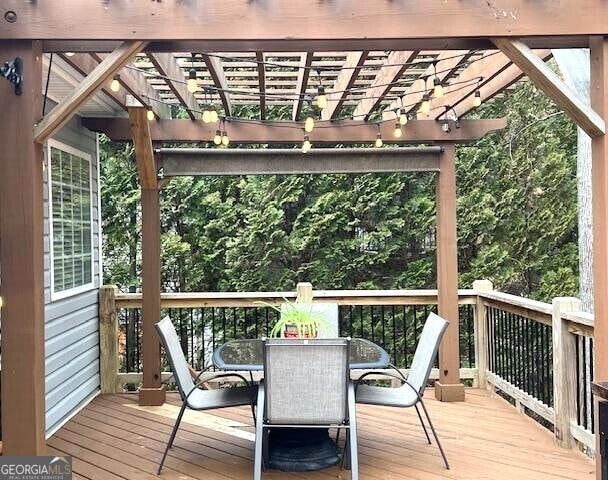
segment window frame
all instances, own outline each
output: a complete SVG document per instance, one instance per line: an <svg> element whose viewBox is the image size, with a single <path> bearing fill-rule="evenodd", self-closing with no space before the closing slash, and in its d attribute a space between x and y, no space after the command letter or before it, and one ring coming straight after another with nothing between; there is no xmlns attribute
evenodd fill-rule
<svg viewBox="0 0 608 480"><path fill-rule="evenodd" d="M46 154L47 152L46 165L48 196L47 206L48 210L49 234L50 281L50 291L51 301L59 300L74 296L95 289L95 248L93 243L94 237L93 194L93 155L56 140L50 138L47 142ZM82 285L65 290L55 292L54 235L53 197L52 162L52 149L54 148L87 161L89 165L89 185L90 223L91 239L90 243L91 255L91 276L90 281Z"/></svg>

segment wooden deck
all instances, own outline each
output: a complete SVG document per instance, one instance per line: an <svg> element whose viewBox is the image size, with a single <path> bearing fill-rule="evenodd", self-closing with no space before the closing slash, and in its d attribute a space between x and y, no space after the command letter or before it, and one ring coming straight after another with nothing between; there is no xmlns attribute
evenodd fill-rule
<svg viewBox="0 0 608 480"><path fill-rule="evenodd" d="M482 390L467 390L467 402L441 404L428 395L428 407L438 429L452 467L449 471L444 469L437 447L427 444L413 409L403 410L366 406L358 407L360 467L362 479L411 479L422 480L465 479L508 479L523 480L564 479L581 480L594 478L594 463L582 454L555 446L552 435L529 418L520 414L503 400ZM68 454L74 457L74 478L135 480L157 478L154 473L178 410L179 400L174 394L169 395L169 403L162 407L138 407L135 394L100 396L58 431L48 442L50 454ZM253 436L249 411L245 407L204 413L187 412L161 477L168 479L243 480L252 478ZM265 472L264 479L349 479L348 472L333 468L321 472L290 474L273 471Z"/></svg>

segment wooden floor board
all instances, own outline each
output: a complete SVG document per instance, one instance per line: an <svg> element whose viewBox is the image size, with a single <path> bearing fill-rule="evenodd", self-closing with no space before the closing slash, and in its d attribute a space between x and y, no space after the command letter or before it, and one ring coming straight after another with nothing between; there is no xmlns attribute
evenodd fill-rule
<svg viewBox="0 0 608 480"><path fill-rule="evenodd" d="M361 479L373 480L591 480L595 477L593 461L578 452L557 447L550 432L513 408L502 399L486 391L469 389L465 403L439 403L429 394L426 402L452 466L449 471L444 468L437 445L428 445L414 410L359 405L357 412ZM153 479L180 404L179 396L169 393L167 403L162 407L140 408L135 394L124 394L99 396L64 426L48 442L52 454L72 455L76 480L146 480ZM248 408L241 407L188 415L184 420L168 456L161 477L170 480L247 480L252 478L253 441L251 412ZM264 474L264 480L324 480L349 478L349 474L336 467L319 472L287 473L269 471Z"/></svg>

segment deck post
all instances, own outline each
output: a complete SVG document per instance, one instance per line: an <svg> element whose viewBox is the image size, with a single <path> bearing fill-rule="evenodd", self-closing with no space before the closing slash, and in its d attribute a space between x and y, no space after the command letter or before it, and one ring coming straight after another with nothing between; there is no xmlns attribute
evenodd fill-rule
<svg viewBox="0 0 608 480"><path fill-rule="evenodd" d="M116 308L116 296L118 289L115 285L104 286L99 287L99 311L100 323L99 327L100 343L100 374L101 392L105 394L114 394L120 391L120 387L118 379L119 364L118 349L118 318Z"/></svg>
<svg viewBox="0 0 608 480"><path fill-rule="evenodd" d="M571 421L576 421L577 411L576 407L577 377L576 369L572 366L576 365L576 340L574 335L568 331L568 323L561 317L564 312L581 311L581 302L578 298L564 297L553 298L552 332L553 346L553 368L554 376L553 389L554 409L555 415L554 432L557 443L563 448L572 448L576 442L571 433Z"/></svg>
<svg viewBox="0 0 608 480"><path fill-rule="evenodd" d="M481 297L477 294L476 303L474 309L474 331L475 353L475 364L478 374L478 388L487 389L487 382L486 373L489 367L488 362L488 347L489 345L487 323L487 309ZM473 282L472 288L477 292L493 291L493 285L490 280L477 280Z"/></svg>
<svg viewBox="0 0 608 480"><path fill-rule="evenodd" d="M1 41L0 46L0 62L4 63L19 57L23 63L22 95L16 95L12 85L0 77L0 96L2 107L0 122L0 257L2 280L0 291L2 298L2 328L1 343L2 359L1 380L2 430L3 456L42 455L46 454L45 433L45 378L44 331L43 207L43 146L34 141L33 128L42 115L41 93L42 89L42 52L40 43L29 41Z"/></svg>
<svg viewBox="0 0 608 480"><path fill-rule="evenodd" d="M605 134L592 138L592 193L593 227L593 267L594 289L594 316L595 320L594 333L595 352L594 367L594 381L608 381L608 375L608 138ZM604 119L608 119L608 38L599 36L590 37L590 58L591 66L590 85L591 107ZM599 480L602 476L602 458L600 444L599 418L597 416L600 409L596 404L595 434L596 440L596 475Z"/></svg>
<svg viewBox="0 0 608 480"><path fill-rule="evenodd" d="M435 395L438 400L445 401L463 401L465 397L464 386L460 381L459 322L457 244L456 179L455 160L456 162L455 143L442 143L443 150L440 156L440 170L437 176L436 198L437 218L437 276L438 298L438 312L440 316L449 321L449 326L444 335L439 352L439 380L435 385Z"/></svg>
<svg viewBox="0 0 608 480"><path fill-rule="evenodd" d="M296 287L297 296L296 297L296 303L313 303L313 287L311 283L307 282L299 282Z"/></svg>
<svg viewBox="0 0 608 480"><path fill-rule="evenodd" d="M143 322L142 359L143 381L139 393L139 405L161 405L165 402L166 394L162 386L160 341L153 325L160 321L161 304L160 213L160 195L158 183L156 162L153 151L147 112L143 106L129 107L129 114L132 137L136 154L136 159L141 190L142 220L142 314Z"/></svg>

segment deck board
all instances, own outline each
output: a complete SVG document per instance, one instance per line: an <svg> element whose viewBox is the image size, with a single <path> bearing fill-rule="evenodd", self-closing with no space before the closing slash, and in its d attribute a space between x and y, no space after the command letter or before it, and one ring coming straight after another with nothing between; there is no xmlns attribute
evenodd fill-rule
<svg viewBox="0 0 608 480"><path fill-rule="evenodd" d="M452 467L449 471L444 469L437 447L428 445L413 409L401 410L363 405L358 406L359 445L361 478L372 480L490 480L510 479L519 480L582 480L595 478L594 462L579 452L561 449L555 445L552 434L529 418L519 413L502 399L486 391L469 389L465 403L438 403L429 392L427 403ZM140 408L137 404L137 396L132 394L101 395L62 427L48 442L49 450L55 454L73 455L75 478L94 480L147 480L153 478L180 403L176 394L169 394L166 406ZM252 478L253 448L250 410L242 407L190 414L185 419L166 462L161 477L170 480L247 480ZM266 472L263 479L324 480L350 477L336 467L321 472L299 473Z"/></svg>

